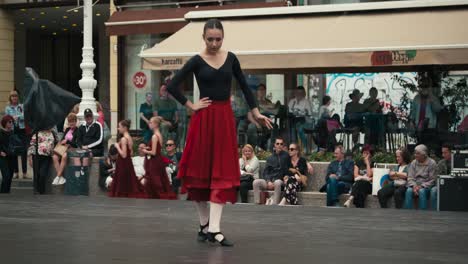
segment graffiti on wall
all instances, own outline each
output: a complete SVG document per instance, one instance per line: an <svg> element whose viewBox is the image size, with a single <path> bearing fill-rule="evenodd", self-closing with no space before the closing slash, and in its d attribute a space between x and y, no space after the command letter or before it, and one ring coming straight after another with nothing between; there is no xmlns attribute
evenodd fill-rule
<svg viewBox="0 0 468 264"><path fill-rule="evenodd" d="M393 106L399 106L404 90L400 85L392 76L397 75L410 82L415 83L416 72L409 72L399 73L391 72L389 73L348 73L326 74L326 94L332 98L331 108L342 118L344 117L344 112L346 104L351 101L349 95L355 89L359 89L364 95L361 100L361 104L369 95L369 91L371 87L376 87L378 91L378 97L381 101ZM410 97L415 96L410 93Z"/></svg>

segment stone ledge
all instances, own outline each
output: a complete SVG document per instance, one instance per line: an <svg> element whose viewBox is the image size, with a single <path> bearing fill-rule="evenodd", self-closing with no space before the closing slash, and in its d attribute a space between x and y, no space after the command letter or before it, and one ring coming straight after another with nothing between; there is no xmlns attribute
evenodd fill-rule
<svg viewBox="0 0 468 264"><path fill-rule="evenodd" d="M107 195L106 191L102 191L98 184L99 180L99 166L100 160L105 159L102 157L94 157L92 160L91 167L89 171L89 196L101 196L103 197ZM56 172L52 164L49 171L49 176L46 185L46 193L50 194L59 195L64 195L64 186L52 186L52 182L56 175Z"/></svg>
<svg viewBox="0 0 468 264"><path fill-rule="evenodd" d="M304 192L299 192L298 195L300 205L318 207L326 206L326 193L323 193L311 191L306 191ZM366 208L380 208L377 196L368 195L366 201ZM344 203L349 197L349 194L341 194L339 203L342 207ZM249 198L248 203L254 203L253 195L253 191L249 191ZM394 203L393 199L390 199L388 204L390 208L394 208ZM268 191L270 195L273 195L273 191ZM354 205L351 206L354 207Z"/></svg>

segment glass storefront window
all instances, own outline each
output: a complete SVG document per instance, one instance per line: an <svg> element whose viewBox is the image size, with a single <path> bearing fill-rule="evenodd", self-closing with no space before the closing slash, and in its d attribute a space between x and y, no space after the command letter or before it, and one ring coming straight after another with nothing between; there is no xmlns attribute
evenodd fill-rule
<svg viewBox="0 0 468 264"><path fill-rule="evenodd" d="M125 37L125 55L124 59L125 75L125 82L123 96L125 98L124 113L124 118L130 119L132 121L132 125L131 129L138 129L140 124L139 109L140 105L145 102L147 93L152 93L153 97L153 107L154 105L154 101L158 99L160 87L169 79L172 73L168 71L155 71L142 69L141 64L141 59L138 55L142 49L149 48L162 41L169 36L166 34L164 35L130 35ZM187 80L185 84L184 91L185 95L190 98L193 96L193 80Z"/></svg>

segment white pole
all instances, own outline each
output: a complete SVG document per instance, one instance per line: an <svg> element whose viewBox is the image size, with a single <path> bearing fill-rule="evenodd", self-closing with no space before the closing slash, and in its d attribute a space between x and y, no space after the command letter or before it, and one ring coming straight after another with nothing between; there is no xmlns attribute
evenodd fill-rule
<svg viewBox="0 0 468 264"><path fill-rule="evenodd" d="M80 119L83 120L84 113L83 113L85 109L90 108L93 112L96 118L98 116L96 110L96 104L94 96L94 90L97 86L97 82L94 78L94 69L97 67L93 60L93 48L92 44L93 36L93 23L92 0L84 0L83 13L83 43L82 56L83 58L80 67L82 70L82 78L79 82L79 85L82 91L82 100L80 104L80 108L79 115Z"/></svg>

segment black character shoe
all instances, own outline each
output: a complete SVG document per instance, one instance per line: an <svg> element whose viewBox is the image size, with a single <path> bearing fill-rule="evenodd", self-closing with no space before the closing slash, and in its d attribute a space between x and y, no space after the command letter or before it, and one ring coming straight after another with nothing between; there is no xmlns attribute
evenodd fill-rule
<svg viewBox="0 0 468 264"><path fill-rule="evenodd" d="M207 233L204 232L204 230L208 228L209 224L209 221L208 223L202 226L203 225L200 225L199 230L197 237L197 241L200 242L204 242L206 241L208 237L207 238Z"/></svg>
<svg viewBox="0 0 468 264"><path fill-rule="evenodd" d="M209 232L207 234L207 240L213 243L218 242L221 246L228 247L233 247L234 245L233 243L226 239L226 237L220 232L213 233Z"/></svg>

